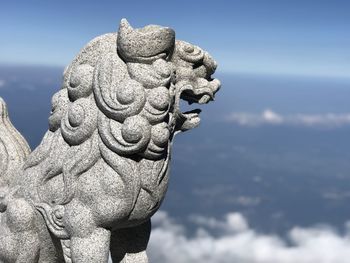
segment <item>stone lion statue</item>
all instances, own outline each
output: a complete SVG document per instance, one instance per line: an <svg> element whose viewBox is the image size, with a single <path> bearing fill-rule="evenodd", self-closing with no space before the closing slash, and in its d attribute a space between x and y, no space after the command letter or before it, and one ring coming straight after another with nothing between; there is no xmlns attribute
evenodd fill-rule
<svg viewBox="0 0 350 263"><path fill-rule="evenodd" d="M146 249L150 233L150 218L158 209L167 190L171 155L171 143L175 134L194 128L199 124L199 109L182 113L179 106L180 100L203 104L212 101L221 84L211 77L217 66L211 56L200 48L187 42L175 40L175 32L170 28L153 25L134 30L124 18L117 33L105 34L94 39L85 46L64 72L62 88L52 97L52 110L49 120L49 128L39 146L32 153L25 140L16 130L9 120L5 102L1 99L0 150L0 262L13 263L50 262L98 263L107 262L110 253L113 262L147 262Z"/></svg>

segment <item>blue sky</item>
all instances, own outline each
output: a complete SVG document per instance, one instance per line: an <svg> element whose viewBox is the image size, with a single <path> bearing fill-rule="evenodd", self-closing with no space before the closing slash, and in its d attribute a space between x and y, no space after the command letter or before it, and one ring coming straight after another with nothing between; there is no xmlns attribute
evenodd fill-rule
<svg viewBox="0 0 350 263"><path fill-rule="evenodd" d="M92 38L103 33L116 31L121 18L126 17L136 28L150 23L170 26L176 30L177 37L199 45L210 52L219 63L221 72L239 72L265 74L282 74L335 77L350 77L350 1L298 0L293 1L281 0L252 0L180 1L55 1L34 0L30 1L2 0L0 4L0 64L34 64L63 66L69 63L77 52Z"/></svg>

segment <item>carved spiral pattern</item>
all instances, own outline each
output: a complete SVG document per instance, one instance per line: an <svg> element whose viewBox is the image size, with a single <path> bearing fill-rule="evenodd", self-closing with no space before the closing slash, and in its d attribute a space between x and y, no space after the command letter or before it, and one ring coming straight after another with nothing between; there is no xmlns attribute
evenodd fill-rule
<svg viewBox="0 0 350 263"><path fill-rule="evenodd" d="M67 86L69 96L73 101L79 99L79 98L88 97L92 92L92 88L93 72L94 68L91 66L87 64L83 64L77 66L73 68L70 74L69 83L68 88Z"/></svg>
<svg viewBox="0 0 350 263"><path fill-rule="evenodd" d="M204 54L203 50L196 46L186 42L182 41L177 41L176 46L176 52L178 53L179 57L185 61L192 63L196 63L203 60L204 56Z"/></svg>
<svg viewBox="0 0 350 263"><path fill-rule="evenodd" d="M52 107L51 114L49 118L49 125L50 131L55 131L60 127L61 121L65 114L68 107L69 101L67 91L67 89L61 89L61 90L54 94L52 98Z"/></svg>
<svg viewBox="0 0 350 263"><path fill-rule="evenodd" d="M161 123L152 127L152 140L156 146L157 145L158 147L162 147L164 151L164 147L168 144L168 141L170 136L170 132L167 124L165 123Z"/></svg>
<svg viewBox="0 0 350 263"><path fill-rule="evenodd" d="M101 138L105 145L111 150L119 154L124 155L129 155L139 153L145 150L149 141L151 137L151 126L147 120L139 115L135 116L129 117L125 120L123 124L113 120L108 119L104 114L100 114L99 119L99 123L98 127Z"/></svg>
<svg viewBox="0 0 350 263"><path fill-rule="evenodd" d="M146 117L151 124L158 123L162 121L166 116L168 112L170 105L170 97L169 90L165 87L161 86L153 89L148 92L147 97L147 101L141 115Z"/></svg>
<svg viewBox="0 0 350 263"><path fill-rule="evenodd" d="M145 103L145 91L143 86L138 82L129 78L126 67L123 61L119 58L117 54L109 54L107 57L101 60L96 71L94 79L94 91L96 103L102 112L109 117L117 121L122 122L128 117L138 114L142 109Z"/></svg>
<svg viewBox="0 0 350 263"><path fill-rule="evenodd" d="M143 155L146 158L155 160L161 158L165 154L168 147L169 140L170 136L170 131L167 123L163 122L153 126L151 131L152 135L151 134L151 139L146 150Z"/></svg>
<svg viewBox="0 0 350 263"><path fill-rule="evenodd" d="M92 98L82 98L77 100L71 104L66 114L61 122L61 127L62 135L67 143L72 145L76 145L80 144L90 137L97 126L97 109L94 102Z"/></svg>
<svg viewBox="0 0 350 263"><path fill-rule="evenodd" d="M152 63L154 64L131 63L127 63L128 68L128 72L131 78L137 81L142 84L145 88L150 89L161 86L166 86L169 84L172 74L172 67L169 63L162 59L159 59Z"/></svg>

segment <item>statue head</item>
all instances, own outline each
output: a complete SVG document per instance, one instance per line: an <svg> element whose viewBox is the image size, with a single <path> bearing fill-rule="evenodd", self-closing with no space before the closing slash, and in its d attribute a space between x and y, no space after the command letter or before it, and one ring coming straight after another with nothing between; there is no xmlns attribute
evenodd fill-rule
<svg viewBox="0 0 350 263"><path fill-rule="evenodd" d="M63 204L69 202L74 196L77 178L99 165L103 165L105 170L112 168L118 176L125 178L126 186L136 184L135 178L146 178L155 174L160 178L165 178L170 157L171 145L175 134L196 127L200 121L199 115L200 111L196 109L188 112L181 112L180 101L184 100L190 103L206 104L214 99L215 93L220 89L220 82L212 77L217 65L213 58L205 51L195 45L175 39L175 32L170 28L152 25L136 30L123 18L117 33L101 36L92 41L82 50L65 71L62 89L52 99L52 113L50 117L50 132L44 145L51 145L38 152L38 157L34 152L27 162L27 167L36 165L48 158L55 158L54 162L47 162L51 166L43 165L45 184L53 177L62 175L66 190L64 199L55 203ZM142 200L150 203L141 207L152 207L152 211L158 208L166 188L167 179L152 183L147 181L133 186L136 192L143 187L150 187ZM125 190L132 200L137 193ZM153 162L158 164L149 168ZM139 211L137 204L134 211Z"/></svg>
<svg viewBox="0 0 350 263"><path fill-rule="evenodd" d="M140 83L146 90L147 95L150 97L154 94L160 98L158 107L163 108L171 105L170 98L173 94L175 104L172 108L177 119L176 129L183 131L196 127L199 123L199 114L200 110L196 109L190 112L182 113L179 108L179 102L181 98L191 104L194 103L204 104L213 100L216 92L220 89L220 82L216 79L212 79L212 74L216 71L217 64L213 58L208 53L197 46L184 41L176 40L174 31L170 28L152 25L139 29L132 28L125 18L120 23L117 39L117 52L127 65L127 72L130 77ZM157 107L156 103L152 105Z"/></svg>

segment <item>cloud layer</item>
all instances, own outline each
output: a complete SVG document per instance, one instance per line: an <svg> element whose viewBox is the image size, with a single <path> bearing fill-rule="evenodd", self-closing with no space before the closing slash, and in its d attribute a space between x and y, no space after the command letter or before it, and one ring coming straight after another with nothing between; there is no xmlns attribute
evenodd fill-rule
<svg viewBox="0 0 350 263"><path fill-rule="evenodd" d="M154 229L153 229L149 246L148 253L150 257L150 262L159 263L188 263L192 262L213 263L313 263L345 263L349 262L350 254L350 230L349 223L346 224L346 229L345 234L339 234L335 230L328 226L317 226L309 228L294 227L288 233L285 239L273 234L268 235L259 233L249 226L248 222L242 214L238 213L228 213L224 220L218 220L214 218L208 218L200 216L192 216L192 221L196 223L197 227L196 235L190 237L187 235L184 227L169 217L167 213L160 211L153 218Z"/></svg>
<svg viewBox="0 0 350 263"><path fill-rule="evenodd" d="M262 112L258 114L249 113L243 112L234 112L229 114L225 119L226 122L234 123L243 126L249 126L272 125L295 125L299 126L320 127L337 127L346 125L350 125L350 113L334 114L335 113L315 114L301 114L283 115L273 111L271 109L267 109Z"/></svg>

